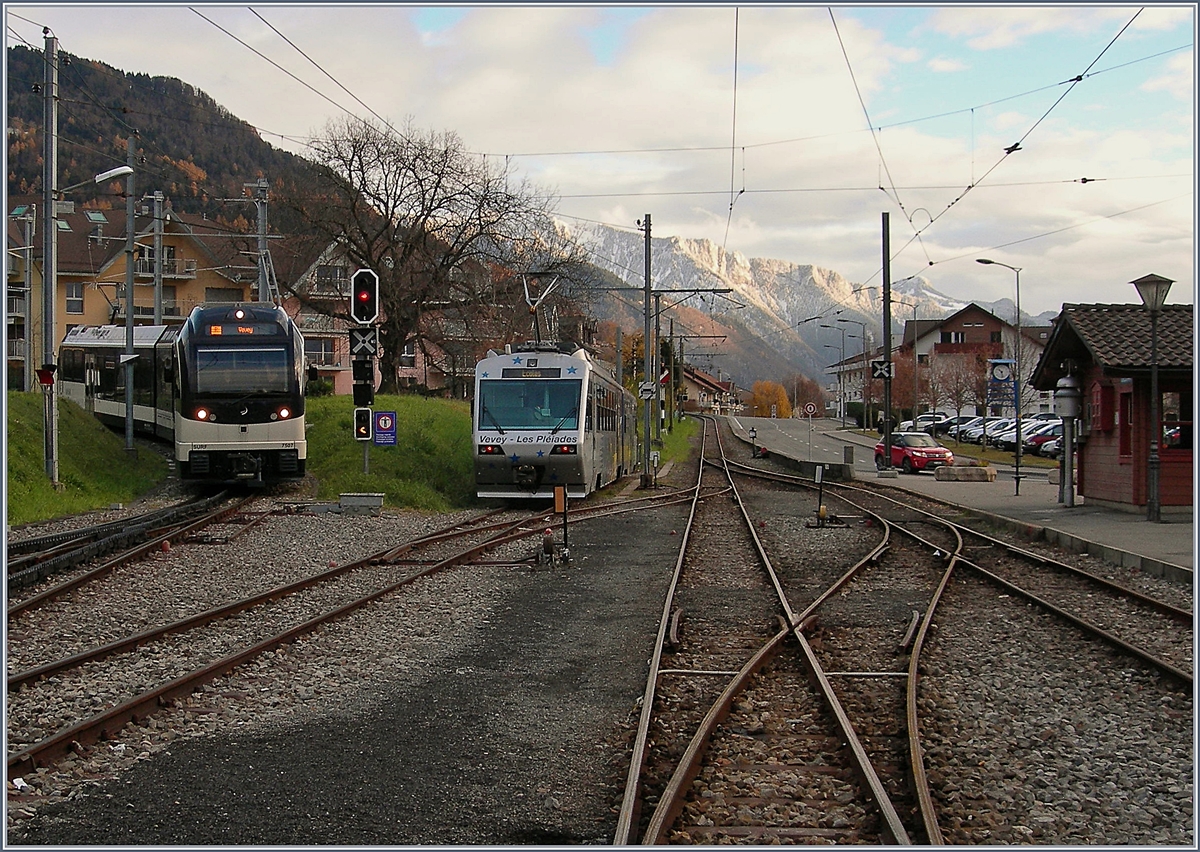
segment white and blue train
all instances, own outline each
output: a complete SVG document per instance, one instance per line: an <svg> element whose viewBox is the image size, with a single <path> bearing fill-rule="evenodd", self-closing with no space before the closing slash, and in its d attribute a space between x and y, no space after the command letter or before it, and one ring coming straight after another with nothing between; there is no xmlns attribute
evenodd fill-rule
<svg viewBox="0 0 1200 852"><path fill-rule="evenodd" d="M616 381L614 370L583 349L570 345L528 344L519 351L491 352L476 367L473 419L476 488L478 497L503 498L553 498L556 487L565 486L567 497L583 498L633 470L637 464L636 398Z"/></svg>
<svg viewBox="0 0 1200 852"><path fill-rule="evenodd" d="M134 327L133 418L135 433L173 443L179 475L182 480L259 485L304 477L306 464L305 409L306 374L303 336L286 312L269 302L197 307L182 325ZM61 392L114 429L124 429L126 412L125 371L126 330L124 326L79 326L68 333L59 352Z"/></svg>

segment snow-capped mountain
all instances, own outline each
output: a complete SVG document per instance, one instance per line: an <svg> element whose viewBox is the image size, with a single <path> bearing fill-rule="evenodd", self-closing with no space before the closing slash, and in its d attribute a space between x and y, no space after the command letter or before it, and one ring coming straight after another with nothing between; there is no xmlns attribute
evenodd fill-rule
<svg viewBox="0 0 1200 852"><path fill-rule="evenodd" d="M857 284L833 270L775 259L747 258L737 251L729 252L708 240L651 236L651 292L659 294L661 334L667 335L669 319L675 319L675 335L684 337L686 359L748 387L758 380L784 381L798 372L824 383L826 367L840 359L843 351L848 359L862 352L862 331L867 331L869 349L882 344L882 292L878 283ZM645 237L640 233L594 225L574 232L590 251L594 264L632 287L630 293L595 292L591 299L592 309L600 318L618 321L627 332L637 334L642 330L645 258ZM919 319L942 317L965 305L936 291L920 276L892 283L893 345L900 343L904 322L916 304ZM1012 317L1011 305L1000 316Z"/></svg>

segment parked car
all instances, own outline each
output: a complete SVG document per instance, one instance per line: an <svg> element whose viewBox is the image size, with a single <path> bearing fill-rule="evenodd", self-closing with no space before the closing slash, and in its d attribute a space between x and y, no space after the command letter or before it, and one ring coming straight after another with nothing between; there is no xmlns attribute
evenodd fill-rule
<svg viewBox="0 0 1200 852"><path fill-rule="evenodd" d="M1015 421L1012 427L996 435L990 439L990 443L998 449L1009 451L1015 451L1018 439ZM1043 421L1037 420L1029 421L1021 420L1021 435L1022 447L1031 436L1049 428L1053 425L1050 421Z"/></svg>
<svg viewBox="0 0 1200 852"><path fill-rule="evenodd" d="M949 437L953 437L960 441L965 439L964 435L970 429L976 426L981 425L983 420L982 416L974 416L962 423L949 427L947 434Z"/></svg>
<svg viewBox="0 0 1200 852"><path fill-rule="evenodd" d="M1046 421L1049 425L1045 428L1037 430L1025 439L1024 444L1026 451L1032 452L1036 452L1041 445L1047 442L1063 435L1063 425L1061 421Z"/></svg>
<svg viewBox="0 0 1200 852"><path fill-rule="evenodd" d="M913 473L925 470L933 470L938 467L953 464L954 457L951 451L942 446L931 436L924 432L907 431L892 433L892 466L898 468L905 473ZM882 441L875 446L875 464L877 469L884 468L884 445Z"/></svg>
<svg viewBox="0 0 1200 852"><path fill-rule="evenodd" d="M944 435L949 434L952 429L959 425L979 418L972 415L960 415L958 416L949 417L934 424L932 430L932 434L936 437L940 435Z"/></svg>
<svg viewBox="0 0 1200 852"><path fill-rule="evenodd" d="M1003 431L1013 424L1014 420L1006 418L990 418L986 420L986 426L987 434L989 438ZM979 444L983 445L983 433L985 426L985 422L981 419L980 423L966 432L962 439Z"/></svg>
<svg viewBox="0 0 1200 852"><path fill-rule="evenodd" d="M949 418L944 412L927 412L916 417L915 422L911 420L902 421L899 427L899 431L928 431L937 424Z"/></svg>
<svg viewBox="0 0 1200 852"><path fill-rule="evenodd" d="M1040 445L1037 449L1038 454L1050 458L1058 458L1061 451L1062 437L1056 437Z"/></svg>

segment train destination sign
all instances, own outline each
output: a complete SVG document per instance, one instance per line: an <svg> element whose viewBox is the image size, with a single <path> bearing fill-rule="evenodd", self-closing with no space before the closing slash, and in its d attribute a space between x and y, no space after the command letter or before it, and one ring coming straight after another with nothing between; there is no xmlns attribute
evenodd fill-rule
<svg viewBox="0 0 1200 852"><path fill-rule="evenodd" d="M561 368L506 368L502 370L502 378L561 378Z"/></svg>

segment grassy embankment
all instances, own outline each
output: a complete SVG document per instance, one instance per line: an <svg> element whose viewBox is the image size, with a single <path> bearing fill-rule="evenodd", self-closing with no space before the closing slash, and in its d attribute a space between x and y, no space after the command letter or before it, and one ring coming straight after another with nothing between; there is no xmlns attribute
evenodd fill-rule
<svg viewBox="0 0 1200 852"><path fill-rule="evenodd" d="M374 411L396 411L397 446L384 447L352 439L353 402L348 396L311 398L307 402L308 472L317 481L317 499L333 501L342 493L384 493L386 506L442 511L474 505L470 411L467 402L404 395L376 397ZM123 436L108 429L73 403L60 402L59 450L60 490L55 491L45 476L42 443L42 394L9 392L7 416L7 523L15 525L131 502L169 476L164 457L142 447L135 462L126 457ZM696 430L696 422L687 418L664 437L661 462L686 460L690 450L688 439ZM368 472L364 475L364 445L368 445Z"/></svg>
<svg viewBox="0 0 1200 852"><path fill-rule="evenodd" d="M6 400L7 469L6 474L7 524L16 525L106 507L113 503L130 501L164 479L169 472L163 455L141 450L134 461L126 456L123 437L101 425L93 416L69 401L60 400L58 453L60 490L53 487L45 473L43 427L43 397L41 391L21 392L9 391Z"/></svg>

